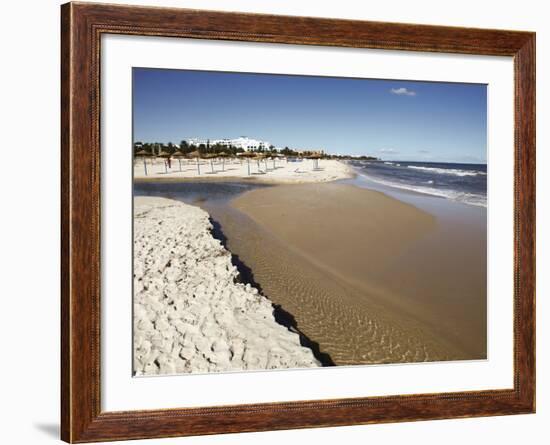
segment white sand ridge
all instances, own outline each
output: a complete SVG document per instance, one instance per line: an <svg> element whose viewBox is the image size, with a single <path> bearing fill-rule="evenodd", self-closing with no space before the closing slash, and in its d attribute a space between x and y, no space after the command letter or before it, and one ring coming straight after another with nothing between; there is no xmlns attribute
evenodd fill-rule
<svg viewBox="0 0 550 445"><path fill-rule="evenodd" d="M266 369L315 367L322 366L309 348L301 346L299 335L276 322L272 303L252 287L238 282L238 271L231 261L231 255L211 233L212 228L208 213L196 207L164 198L136 197L134 201L134 370L137 375L169 374Z"/></svg>

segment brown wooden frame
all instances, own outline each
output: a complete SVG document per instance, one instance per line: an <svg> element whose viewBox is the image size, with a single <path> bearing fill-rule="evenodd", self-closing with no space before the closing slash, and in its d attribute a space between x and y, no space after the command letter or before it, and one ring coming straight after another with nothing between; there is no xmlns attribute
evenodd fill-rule
<svg viewBox="0 0 550 445"><path fill-rule="evenodd" d="M62 243L61 248L61 438L69 442L84 442L330 426L433 419L531 413L535 412L535 33L523 32L281 16L83 3L69 3L61 6L61 152ZM263 42L508 56L514 57L515 81L515 122L514 383L514 389L328 400L146 411L102 412L100 402L100 91L100 38L103 33Z"/></svg>

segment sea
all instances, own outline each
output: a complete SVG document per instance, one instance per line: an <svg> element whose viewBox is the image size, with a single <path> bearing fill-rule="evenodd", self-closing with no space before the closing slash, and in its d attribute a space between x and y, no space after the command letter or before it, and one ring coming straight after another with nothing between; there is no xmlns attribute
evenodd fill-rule
<svg viewBox="0 0 550 445"><path fill-rule="evenodd" d="M487 207L487 164L479 164L447 163L425 162L391 161L375 161L353 160L348 163L354 167L357 174L363 176L371 181L388 186L440 197L470 205Z"/></svg>

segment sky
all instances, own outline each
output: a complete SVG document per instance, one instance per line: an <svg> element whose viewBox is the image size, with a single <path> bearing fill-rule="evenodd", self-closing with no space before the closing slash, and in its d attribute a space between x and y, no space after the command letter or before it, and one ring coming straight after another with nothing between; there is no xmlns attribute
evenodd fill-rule
<svg viewBox="0 0 550 445"><path fill-rule="evenodd" d="M133 99L134 141L176 143L191 138L217 139L244 136L268 141L277 147L288 147L296 149L323 149L330 154L369 155L388 160L479 163L486 163L487 133L487 98L486 85L433 82L258 74L133 68Z"/></svg>

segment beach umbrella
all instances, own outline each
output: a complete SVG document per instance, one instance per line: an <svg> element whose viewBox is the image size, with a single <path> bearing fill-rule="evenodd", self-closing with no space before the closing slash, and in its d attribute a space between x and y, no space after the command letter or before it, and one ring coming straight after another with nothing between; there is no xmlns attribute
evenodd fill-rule
<svg viewBox="0 0 550 445"><path fill-rule="evenodd" d="M179 170L181 173L182 169L181 164L181 159L186 157L186 155L182 152L180 150L176 150L178 151L174 152L172 156L177 159L178 159L179 165Z"/></svg>
<svg viewBox="0 0 550 445"><path fill-rule="evenodd" d="M217 154L217 157L222 158L222 171L224 171L225 163L225 158L229 157L230 156L226 153L222 153L224 152Z"/></svg>
<svg viewBox="0 0 550 445"><path fill-rule="evenodd" d="M238 156L242 158L247 158L248 175L250 175L251 174L250 169L250 159L256 157L256 154L252 152L242 152L244 153L239 153Z"/></svg>
<svg viewBox="0 0 550 445"><path fill-rule="evenodd" d="M216 159L218 155L214 154L208 154L203 157L210 160L211 169L211 173L213 174L215 173L213 164L213 160L215 157Z"/></svg>
<svg viewBox="0 0 550 445"><path fill-rule="evenodd" d="M313 168L314 170L319 168L318 160L322 157L321 156L317 154L313 154L308 156L307 157L307 158L313 160Z"/></svg>
<svg viewBox="0 0 550 445"><path fill-rule="evenodd" d="M197 167L198 175L200 175L200 163L199 159L201 158L201 153L197 150L188 154L187 157L196 159L196 163Z"/></svg>
<svg viewBox="0 0 550 445"><path fill-rule="evenodd" d="M141 157L143 160L145 177L146 176L148 175L147 168L146 158L149 157L151 157L151 154L144 150L140 150L134 154L134 157Z"/></svg>
<svg viewBox="0 0 550 445"><path fill-rule="evenodd" d="M171 156L171 153L163 151L160 151L157 156L162 158L164 159L165 173L168 173L168 163Z"/></svg>
<svg viewBox="0 0 550 445"><path fill-rule="evenodd" d="M261 172L260 167L260 161L264 160L265 158L265 156L263 154L259 153L254 153L254 154L253 158L256 160L258 169L258 173L260 173ZM267 164L266 166L266 173L267 171Z"/></svg>
<svg viewBox="0 0 550 445"><path fill-rule="evenodd" d="M268 167L267 166L267 158L264 154L256 153L256 155L255 157L257 161L258 167L259 172L260 170L260 161L264 160L265 169L267 174Z"/></svg>
<svg viewBox="0 0 550 445"><path fill-rule="evenodd" d="M271 157L273 162L273 169L277 168L276 167L276 159L279 158L284 157L284 155L278 153L274 153L270 155L272 156Z"/></svg>

